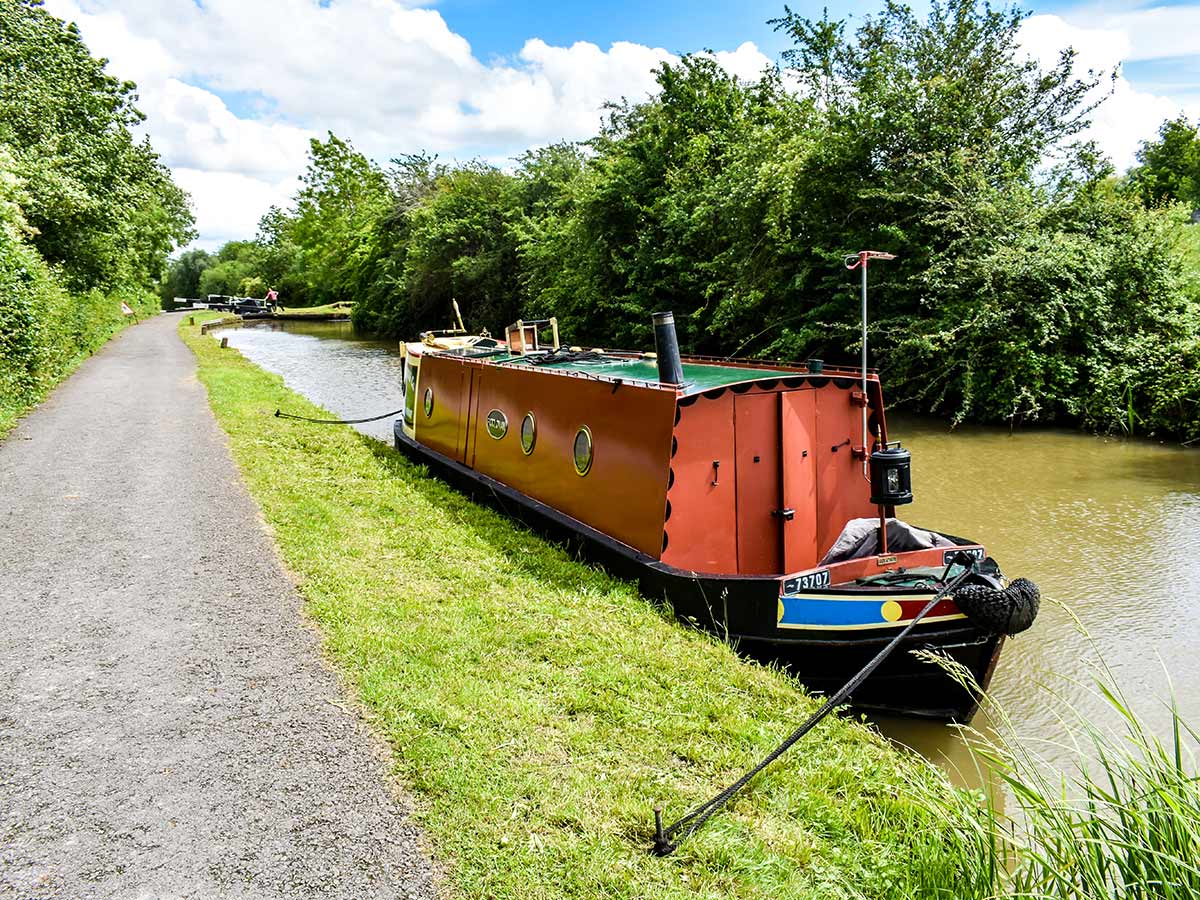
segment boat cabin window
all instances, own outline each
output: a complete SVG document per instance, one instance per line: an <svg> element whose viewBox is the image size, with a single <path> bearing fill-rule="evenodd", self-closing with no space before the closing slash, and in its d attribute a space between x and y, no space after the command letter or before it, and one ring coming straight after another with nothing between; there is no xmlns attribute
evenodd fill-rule
<svg viewBox="0 0 1200 900"><path fill-rule="evenodd" d="M580 427L575 437L573 448L573 454L575 470L581 476L587 475L592 465L593 457L593 446L592 435L587 425Z"/></svg>
<svg viewBox="0 0 1200 900"><path fill-rule="evenodd" d="M523 419L520 432L520 442L522 450L525 455L530 455L534 448L536 441L536 421L533 412L528 412Z"/></svg>
<svg viewBox="0 0 1200 900"><path fill-rule="evenodd" d="M403 379L404 387L404 424L411 429L414 423L417 383L419 364L411 357L406 360Z"/></svg>
<svg viewBox="0 0 1200 900"><path fill-rule="evenodd" d="M426 418L431 417L433 409L433 391L431 387L425 389L423 400L423 407Z"/></svg>

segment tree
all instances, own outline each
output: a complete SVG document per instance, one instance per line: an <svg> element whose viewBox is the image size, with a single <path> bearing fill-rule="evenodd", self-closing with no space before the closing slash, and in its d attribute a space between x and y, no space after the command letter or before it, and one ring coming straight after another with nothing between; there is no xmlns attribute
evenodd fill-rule
<svg viewBox="0 0 1200 900"><path fill-rule="evenodd" d="M1187 204L1191 210L1200 210L1200 129L1191 125L1183 115L1175 119L1164 122L1159 131L1157 141L1144 141L1137 155L1139 164L1128 173L1129 184L1146 205L1150 206L1178 201Z"/></svg>
<svg viewBox="0 0 1200 900"><path fill-rule="evenodd" d="M522 154L512 172L478 161L446 166L423 154L400 157L383 169L333 135L312 144L307 173L292 210L270 210L251 252L224 248L202 278L230 293L262 280L312 302L354 298L356 325L405 337L447 323L450 298L458 299L470 326L496 329L518 317L557 315L567 340L591 346L646 347L652 310L673 309L685 351L855 363L859 344L857 283L842 266L845 254L871 247L899 254L873 275L871 341L894 399L961 420L1068 421L1197 436L1200 425L1200 296L1180 262L1182 227L1179 207L1149 207L1117 185L1110 162L1081 140L1102 76L1076 77L1070 48L1046 71L1029 58L1018 41L1024 12L953 0L920 17L893 1L852 29L844 22L786 14L774 24L794 40L783 70L741 82L707 54L690 55L657 70L658 94L643 102L612 104L598 136L582 144L559 144Z"/></svg>
<svg viewBox="0 0 1200 900"><path fill-rule="evenodd" d="M239 295L245 297L265 297L268 288L265 281L260 275L243 277L239 285Z"/></svg>
<svg viewBox="0 0 1200 900"><path fill-rule="evenodd" d="M34 230L33 245L48 262L60 267L70 286L78 290L115 287L131 281L146 284L162 275L171 246L190 240L193 220L184 194L176 185L146 140L136 141L129 130L143 120L133 103L136 86L105 74L105 60L92 58L73 24L67 25L45 12L39 0L10 0L0 6L0 142L11 148L15 170L28 192L23 214Z"/></svg>
<svg viewBox="0 0 1200 900"><path fill-rule="evenodd" d="M255 242L261 251L259 272L268 290L274 288L279 294L281 304L298 307L312 305L309 298L309 291L302 268L301 249L292 238L291 231L292 220L288 213L278 207L272 206L260 220Z"/></svg>
<svg viewBox="0 0 1200 900"><path fill-rule="evenodd" d="M296 198L294 212L288 216L282 236L298 248L298 266L310 299L317 304L341 300L353 300L360 281L359 270L372 254L372 235L379 220L388 213L395 201L388 179L383 171L345 141L329 132L326 141L311 139L308 168L302 178L302 186Z"/></svg>
<svg viewBox="0 0 1200 900"><path fill-rule="evenodd" d="M199 277L199 295L215 294L237 296L243 295L243 285L248 282L256 286L263 263L263 251L261 246L253 241L230 241L223 245Z"/></svg>
<svg viewBox="0 0 1200 900"><path fill-rule="evenodd" d="M49 15L38 0L8 0L0 4L0 432L21 410L36 401L82 357L99 346L124 323L119 300L142 314L153 310L152 286L164 273L173 246L190 239L192 219L186 199L146 140L136 141L130 130L142 120L133 103L135 86L105 74L105 61L91 57L76 28Z"/></svg>
<svg viewBox="0 0 1200 900"><path fill-rule="evenodd" d="M527 292L537 310L556 313L581 342L634 347L650 339L650 311L673 308L685 350L718 350L736 327L733 314L717 323L712 312L718 304L744 297L747 285L736 273L755 278L742 264L718 265L717 259L756 259L762 236L756 222L747 222L746 204L755 202L761 192L730 194L729 172L748 172L751 157L764 145L775 149L806 131L807 105L785 91L776 75L746 86L706 55L695 55L658 70L659 95L647 103L614 105L599 137L587 143L592 155L576 165L528 167L527 179L558 171L567 177L554 183L554 201L533 209L522 222L521 255Z"/></svg>
<svg viewBox="0 0 1200 900"><path fill-rule="evenodd" d="M201 249L194 249L185 252L169 264L166 276L160 286L160 296L165 302L177 297L193 299L201 296L200 287L200 280L202 273L215 262L208 252Z"/></svg>
<svg viewBox="0 0 1200 900"><path fill-rule="evenodd" d="M1074 77L1074 51L1064 50L1056 67L1046 72L1020 48L1019 28L1027 13L1018 9L996 10L968 0L934 3L923 21L908 8L888 0L879 16L867 18L852 36L843 22L805 19L790 12L773 24L796 42L784 55L790 73L816 101L822 123L820 141L799 173L794 192L804 198L803 225L813 248L808 265L824 273L810 285L819 296L836 297L845 306L853 289L835 266L842 254L870 246L893 251L900 257L880 287L898 310L915 311L928 300L921 276L946 244L958 222L943 215L943 204L968 185L982 214L997 197L1032 189L1043 161L1072 154L1071 140L1086 126L1094 104L1087 100L1098 79Z"/></svg>
<svg viewBox="0 0 1200 900"><path fill-rule="evenodd" d="M489 165L476 162L454 168L439 177L433 193L408 215L408 238L403 279L409 296L409 318L418 328L446 322L452 299L458 299L464 315L476 325L497 331L520 316L519 285L516 268L516 246L509 225L515 213L514 178Z"/></svg>
<svg viewBox="0 0 1200 900"><path fill-rule="evenodd" d="M622 346L645 345L650 310L674 308L685 348L695 351L854 361L859 339L856 285L841 265L844 254L866 248L892 250L900 258L876 271L872 301L872 344L894 396L957 419L1079 421L1101 428L1119 427L1130 402L1146 412L1146 426L1181 430L1197 397L1176 375L1195 357L1198 329L1170 237L1177 223L1131 205L1112 189L1112 166L1076 139L1088 120L1098 76L1076 77L1069 48L1048 72L1026 57L1017 34L1025 14L958 0L920 17L894 2L850 32L844 22L805 19L789 12L774 24L794 39L785 79L801 90L785 90L777 74L743 85L702 55L660 68L658 96L644 103L616 105L581 174L565 185L550 213L522 227L522 277L541 307L556 309L578 341Z"/></svg>
<svg viewBox="0 0 1200 900"><path fill-rule="evenodd" d="M363 253L356 286L356 301L352 311L352 318L356 326L383 334L410 335L420 330L409 306L410 295L406 288L405 271L411 233L411 216L436 192L439 180L448 170L432 156L419 152L394 158L386 175L394 198L390 208L375 223L370 232L370 245Z"/></svg>

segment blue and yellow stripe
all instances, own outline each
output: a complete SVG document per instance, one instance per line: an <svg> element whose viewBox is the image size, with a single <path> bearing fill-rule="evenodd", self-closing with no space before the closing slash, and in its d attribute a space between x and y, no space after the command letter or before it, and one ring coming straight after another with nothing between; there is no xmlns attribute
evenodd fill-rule
<svg viewBox="0 0 1200 900"><path fill-rule="evenodd" d="M910 622L931 598L931 594L858 595L804 594L785 594L780 597L778 612L778 627L788 629L854 630L858 629L899 628ZM921 621L930 623L965 618L951 600L943 600Z"/></svg>

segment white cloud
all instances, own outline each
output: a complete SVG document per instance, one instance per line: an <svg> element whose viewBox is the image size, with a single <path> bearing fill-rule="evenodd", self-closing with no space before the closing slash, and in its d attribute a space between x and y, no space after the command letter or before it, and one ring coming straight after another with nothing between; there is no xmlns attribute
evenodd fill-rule
<svg viewBox="0 0 1200 900"><path fill-rule="evenodd" d="M176 182L192 196L200 238L196 244L206 249L212 249L229 240L251 239L255 236L260 218L272 205L286 206L299 185L298 177L292 176L273 181L229 171L215 171L178 166L172 169Z"/></svg>
<svg viewBox="0 0 1200 900"><path fill-rule="evenodd" d="M307 141L317 133L284 123L246 119L235 116L218 96L206 90L189 85L175 78L167 78L153 95L143 98L143 104L150 114L155 147L173 166L239 173L276 179L297 173L305 166Z"/></svg>
<svg viewBox="0 0 1200 900"><path fill-rule="evenodd" d="M740 79L748 81L760 78L765 70L773 65L773 61L760 51L753 42L745 41L733 51L718 51L713 54L718 63L729 72Z"/></svg>
<svg viewBox="0 0 1200 900"><path fill-rule="evenodd" d="M614 43L607 52L590 42L577 42L569 47L553 47L536 38L524 44L516 65L491 67L485 80L467 94L467 102L479 114L462 117L456 130L461 139L495 136L515 143L542 143L557 139L583 139L595 133L602 105L609 100L646 98L655 88L653 68L677 58L664 50L626 42Z"/></svg>
<svg viewBox="0 0 1200 900"><path fill-rule="evenodd" d="M376 158L385 159L405 151L428 150L452 156L466 149L495 156L562 139L581 139L596 133L604 102L623 97L638 101L654 91L653 68L676 57L665 50L628 42L615 42L607 50L583 41L562 48L531 37L514 58L486 64L475 57L468 41L450 29L438 11L398 0L307 0L168 2L157 0L47 0L50 13L77 22L92 52L109 57L111 73L139 82L139 105L149 118L145 126L159 152L194 196L202 239L253 234L250 207L267 199L279 203L279 191L303 169L309 139L330 129ZM771 62L751 42L713 55L739 77L755 77ZM239 99L238 115L218 95ZM240 99L249 98L252 110L241 110Z"/></svg>
<svg viewBox="0 0 1200 900"><path fill-rule="evenodd" d="M1153 138L1162 122L1183 112L1195 117L1200 110L1186 107L1174 99L1138 89L1119 72L1121 64L1128 61L1173 56L1191 41L1188 53L1196 54L1195 29L1181 40L1177 35L1155 34L1147 23L1166 21L1160 14L1166 12L1171 21L1181 27L1190 20L1200 29L1200 7L1175 7L1170 10L1144 10L1116 16L1106 16L1079 11L1071 16L1095 24L1076 24L1056 15L1035 15L1026 20L1021 29L1022 44L1045 68L1055 64L1063 47L1075 48L1077 71L1118 72L1115 81L1104 80L1097 94L1112 92L1092 115L1092 125L1082 137L1095 140L1121 171L1136 163L1135 154L1143 141Z"/></svg>
<svg viewBox="0 0 1200 900"><path fill-rule="evenodd" d="M1128 36L1119 29L1073 25L1057 15L1034 15L1025 20L1021 27L1020 38L1025 49L1046 68L1054 67L1065 47L1073 47L1076 52L1076 66L1082 70L1109 70L1130 56L1131 45Z"/></svg>
<svg viewBox="0 0 1200 900"><path fill-rule="evenodd" d="M1116 13L1098 14L1095 18L1099 26L1122 31L1129 43L1129 52L1124 58L1128 61L1159 59L1181 56L1193 56L1200 52L1200 6L1177 5L1134 9Z"/></svg>

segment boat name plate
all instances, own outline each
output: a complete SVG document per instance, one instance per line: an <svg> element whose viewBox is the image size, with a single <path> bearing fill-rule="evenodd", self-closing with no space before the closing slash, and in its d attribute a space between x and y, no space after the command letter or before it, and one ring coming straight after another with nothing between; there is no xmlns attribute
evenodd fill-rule
<svg viewBox="0 0 1200 900"><path fill-rule="evenodd" d="M507 434L508 428L508 421L504 412L498 409L493 409L488 412L486 419L486 427L489 435L496 440L500 440Z"/></svg>

